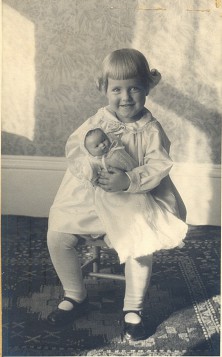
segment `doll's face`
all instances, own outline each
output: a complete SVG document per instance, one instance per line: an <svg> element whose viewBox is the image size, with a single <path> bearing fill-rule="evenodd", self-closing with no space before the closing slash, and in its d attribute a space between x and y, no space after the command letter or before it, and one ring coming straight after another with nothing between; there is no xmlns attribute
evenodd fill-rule
<svg viewBox="0 0 222 357"><path fill-rule="evenodd" d="M93 156L101 156L107 153L109 150L111 144L109 139L105 133L99 129L98 129L94 131L90 134L90 135L86 137L85 142L85 146L89 153Z"/></svg>
<svg viewBox="0 0 222 357"><path fill-rule="evenodd" d="M135 77L135 78L120 80L108 78L108 85L106 94L110 107L116 114L119 120L125 123L135 122L141 118L147 94L147 90L144 86L139 77Z"/></svg>

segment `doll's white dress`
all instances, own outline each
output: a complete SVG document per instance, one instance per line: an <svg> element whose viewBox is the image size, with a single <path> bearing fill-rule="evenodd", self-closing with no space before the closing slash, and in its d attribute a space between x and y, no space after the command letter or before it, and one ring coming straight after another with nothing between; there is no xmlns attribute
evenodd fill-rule
<svg viewBox="0 0 222 357"><path fill-rule="evenodd" d="M187 233L187 226L184 222L184 206L168 175L173 163L168 154L170 143L160 125L147 109L144 109L144 116L135 123L121 123L107 107L99 110L96 115L90 118L67 139L66 154L68 161L68 168L62 182L50 211L49 220L49 230L82 235L107 235L113 247L117 251L121 263L125 262L128 257L136 258L151 254L157 250L173 248L181 244ZM82 148L82 140L86 132L94 127L99 127L107 134L114 135L121 140L125 149L136 164L131 167L127 172L131 182L128 190L123 192L106 192L100 188L95 186L86 178L89 162L87 155Z"/></svg>
<svg viewBox="0 0 222 357"><path fill-rule="evenodd" d="M85 144L85 138L86 132L80 140L80 146L85 154L85 158L82 162L82 167L81 172L86 179L91 182L94 183L98 177L98 171L102 169L108 171L108 167L114 167L122 170L126 172L131 170L138 166L137 162L126 152L124 147L121 141L118 137L114 135L109 133L108 137L110 142L110 146L108 152L101 156L95 156L91 155L85 147L84 142ZM91 129L102 129L97 126L97 127Z"/></svg>

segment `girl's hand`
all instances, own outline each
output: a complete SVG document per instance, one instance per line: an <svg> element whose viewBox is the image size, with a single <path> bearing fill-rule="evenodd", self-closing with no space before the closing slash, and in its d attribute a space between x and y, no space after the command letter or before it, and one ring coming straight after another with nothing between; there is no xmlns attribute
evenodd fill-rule
<svg viewBox="0 0 222 357"><path fill-rule="evenodd" d="M123 171L119 169L110 167L108 170L108 172L103 169L100 173L99 177L97 181L97 185L103 189L105 191L110 192L114 192L123 191L128 189L130 185L130 180L126 173Z"/></svg>

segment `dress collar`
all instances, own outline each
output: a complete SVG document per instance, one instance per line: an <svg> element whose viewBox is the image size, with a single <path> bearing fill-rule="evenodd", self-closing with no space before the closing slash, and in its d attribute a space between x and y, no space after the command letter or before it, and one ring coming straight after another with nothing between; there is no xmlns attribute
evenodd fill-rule
<svg viewBox="0 0 222 357"><path fill-rule="evenodd" d="M102 108L103 114L103 119L108 122L108 128L110 125L110 129L115 127L118 130L125 129L134 132L143 131L143 130L153 119L151 112L146 108L144 108L144 113L142 117L138 121L131 123L124 123L119 120L114 113L110 111L109 106Z"/></svg>

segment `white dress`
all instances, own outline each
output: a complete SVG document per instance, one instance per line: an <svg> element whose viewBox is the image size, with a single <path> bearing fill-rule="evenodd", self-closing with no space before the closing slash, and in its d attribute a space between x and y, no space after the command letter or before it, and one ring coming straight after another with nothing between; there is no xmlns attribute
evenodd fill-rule
<svg viewBox="0 0 222 357"><path fill-rule="evenodd" d="M180 245L186 236L187 226L180 218L183 214L184 206L170 180L168 174L172 166L172 161L168 155L169 142L159 123L154 119L149 111L145 108L143 117L135 123L121 123L106 107L99 110L96 115L90 118L69 137L66 147L66 154L68 161L68 167L51 209L49 217L49 230L82 235L88 234L93 236L107 234L112 245L117 252L122 264L129 256L136 258L150 254L161 249L169 249ZM115 134L122 142L127 152L137 163L137 167L127 172L131 181L129 189L124 192L109 193L104 191L99 187L95 188L85 177L85 165L87 158L80 144L84 133L93 127L101 127L106 134Z"/></svg>

